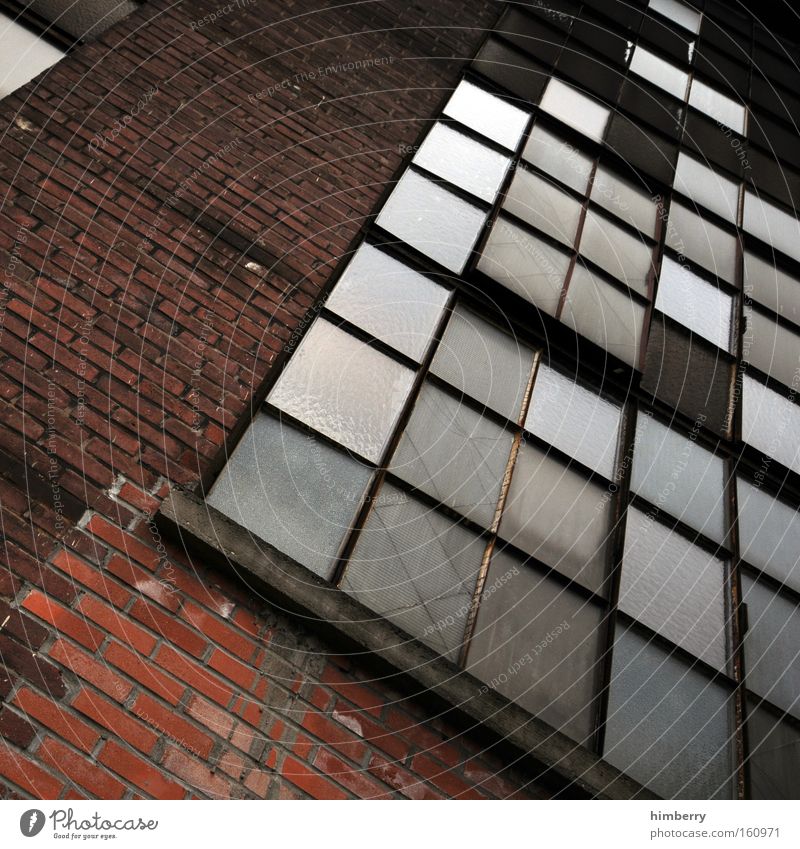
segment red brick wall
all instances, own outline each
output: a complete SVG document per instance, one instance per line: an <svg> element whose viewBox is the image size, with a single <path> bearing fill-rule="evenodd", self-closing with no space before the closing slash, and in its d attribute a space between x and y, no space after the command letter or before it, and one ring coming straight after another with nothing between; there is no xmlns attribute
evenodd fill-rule
<svg viewBox="0 0 800 849"><path fill-rule="evenodd" d="M149 519L170 483L195 483L215 457L297 323L365 223L402 160L400 145L413 144L500 10L495 2L376 2L317 12L314 2L258 0L201 27L195 23L225 3L156 1L0 104L4 132L0 168L0 503L3 541L0 574L0 786L7 797L79 798L478 796L537 795L476 737L343 657L296 622L265 606L242 586L163 542ZM367 68L309 75L316 68L369 59L382 61Z"/></svg>

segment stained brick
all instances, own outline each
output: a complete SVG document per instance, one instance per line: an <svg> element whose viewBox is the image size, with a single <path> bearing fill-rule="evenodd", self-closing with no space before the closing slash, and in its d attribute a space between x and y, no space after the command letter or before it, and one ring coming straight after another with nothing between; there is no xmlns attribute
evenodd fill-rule
<svg viewBox="0 0 800 849"><path fill-rule="evenodd" d="M14 704L27 716L36 720L75 747L90 752L99 738L99 734L80 719L66 711L61 705L23 686L15 695Z"/></svg>
<svg viewBox="0 0 800 849"><path fill-rule="evenodd" d="M164 800L185 798L185 791L179 784L166 778L158 767L134 755L114 742L109 740L100 753L98 760L115 773L142 790L151 797Z"/></svg>
<svg viewBox="0 0 800 849"><path fill-rule="evenodd" d="M133 747L146 754L152 751L157 739L157 734L146 727L144 723L132 717L129 711L121 709L101 696L88 690L81 690L73 700L72 706L75 710L79 711Z"/></svg>

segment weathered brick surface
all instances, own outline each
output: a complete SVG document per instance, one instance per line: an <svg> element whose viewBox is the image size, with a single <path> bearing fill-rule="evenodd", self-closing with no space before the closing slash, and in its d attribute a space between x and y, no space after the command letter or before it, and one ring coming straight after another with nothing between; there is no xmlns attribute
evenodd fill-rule
<svg viewBox="0 0 800 849"><path fill-rule="evenodd" d="M193 484L207 470L306 311L369 218L403 160L401 146L416 142L500 10L495 3L443 0L437 3L376 2L330 7L307 0L258 0L205 26L191 25L219 7L216 0L155 1L0 103L3 158L0 162L0 493L2 533L0 585L0 797L315 798L537 795L479 742L350 661L234 581L163 541L149 520L171 484Z"/></svg>

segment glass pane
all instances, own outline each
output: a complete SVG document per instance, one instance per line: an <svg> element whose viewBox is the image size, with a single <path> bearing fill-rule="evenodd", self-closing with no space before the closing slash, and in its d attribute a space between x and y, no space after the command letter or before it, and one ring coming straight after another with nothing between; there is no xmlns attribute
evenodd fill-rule
<svg viewBox="0 0 800 849"><path fill-rule="evenodd" d="M755 300L777 314L792 321L796 324L800 324L800 280L778 268L771 262L766 261L755 255L744 251L744 291Z"/></svg>
<svg viewBox="0 0 800 849"><path fill-rule="evenodd" d="M272 416L258 414L238 444L206 499L208 503L254 534L326 579L331 578L337 552L359 509L372 471L318 438L282 424Z"/></svg>
<svg viewBox="0 0 800 849"><path fill-rule="evenodd" d="M634 50L630 66L631 71L643 77L681 100L685 100L688 81L688 74L669 62L661 58L639 45Z"/></svg>
<svg viewBox="0 0 800 849"><path fill-rule="evenodd" d="M673 201L670 208L665 244L715 275L731 283L736 283L736 248L737 240L735 235L704 219L684 206Z"/></svg>
<svg viewBox="0 0 800 849"><path fill-rule="evenodd" d="M743 358L753 366L788 386L797 389L800 378L800 334L779 325L768 315L745 304L744 313L746 324L743 339Z"/></svg>
<svg viewBox="0 0 800 849"><path fill-rule="evenodd" d="M735 798L732 696L724 686L713 682L678 658L669 655L659 646L629 629L618 628L614 648L604 758L666 799L694 799Z"/></svg>
<svg viewBox="0 0 800 849"><path fill-rule="evenodd" d="M743 227L749 232L791 257L800 260L800 224L795 216L747 190L745 197Z"/></svg>
<svg viewBox="0 0 800 849"><path fill-rule="evenodd" d="M723 459L706 450L694 440L662 424L646 411L640 410L637 423L631 481L631 489L658 507L719 543L726 540L725 502L724 493L725 465Z"/></svg>
<svg viewBox="0 0 800 849"><path fill-rule="evenodd" d="M601 141L604 135L610 112L605 106L558 79L551 77L540 103L541 109L595 141Z"/></svg>
<svg viewBox="0 0 800 849"><path fill-rule="evenodd" d="M299 348L293 355L267 400L275 406L370 460L377 463L413 383L414 372L368 346L323 319L318 319L307 333Z"/></svg>
<svg viewBox="0 0 800 849"><path fill-rule="evenodd" d="M592 186L591 197L593 201L627 223L632 225L650 237L654 237L655 233L657 205L653 198L631 183L603 166L598 166Z"/></svg>
<svg viewBox="0 0 800 849"><path fill-rule="evenodd" d="M579 245L579 252L584 256L643 296L648 297L648 277L651 271L652 255L652 247L636 236L626 231L588 209Z"/></svg>
<svg viewBox="0 0 800 849"><path fill-rule="evenodd" d="M513 473L499 532L503 539L593 591L604 595L610 530L613 511L613 498L605 487L589 481L580 473L569 468L531 443L521 446Z"/></svg>
<svg viewBox="0 0 800 849"><path fill-rule="evenodd" d="M568 289L561 320L565 324L603 348L614 356L637 369L639 361L641 337L646 308L630 296L606 283L600 278L593 275L582 265L576 263Z"/></svg>
<svg viewBox="0 0 800 849"><path fill-rule="evenodd" d="M417 401L411 418L390 466L392 472L412 485L486 528L491 526L513 440L512 434L490 420L482 416L432 384L425 384Z"/></svg>
<svg viewBox="0 0 800 849"><path fill-rule="evenodd" d="M695 158L682 152L678 156L674 187L687 197L733 223L738 221L738 199L739 189L737 183L714 171Z"/></svg>
<svg viewBox="0 0 800 849"><path fill-rule="evenodd" d="M458 273L462 271L487 215L479 208L463 200L451 191L411 170L406 170L378 216L376 223L397 237L449 269Z"/></svg>
<svg viewBox="0 0 800 849"><path fill-rule="evenodd" d="M530 302L549 315L555 317L570 260L567 254L513 223L502 215L495 221L478 263L477 268L511 291Z"/></svg>
<svg viewBox="0 0 800 849"><path fill-rule="evenodd" d="M5 97L28 82L36 76L62 59L65 53L51 45L26 28L16 23L7 15L0 13L0 98Z"/></svg>
<svg viewBox="0 0 800 849"><path fill-rule="evenodd" d="M450 294L448 290L370 245L364 243L357 251L325 303L327 308L416 361L421 361L439 321Z"/></svg>
<svg viewBox="0 0 800 849"><path fill-rule="evenodd" d="M425 139L413 160L418 165L488 202L493 202L510 162L510 157L503 155L445 124L437 123Z"/></svg>
<svg viewBox="0 0 800 849"><path fill-rule="evenodd" d="M614 463L616 455L622 411L620 406L579 385L571 379L543 363L538 367L530 406L525 421L526 429L610 480L614 478Z"/></svg>
<svg viewBox="0 0 800 849"><path fill-rule="evenodd" d="M579 202L547 180L523 168L518 168L515 174L502 205L504 209L571 248L574 242L582 207Z"/></svg>
<svg viewBox="0 0 800 849"><path fill-rule="evenodd" d="M391 485L383 484L344 574L342 589L379 615L383 616L452 661L456 661L463 639L466 622L485 545L481 538Z"/></svg>
<svg viewBox="0 0 800 849"><path fill-rule="evenodd" d="M746 374L743 376L742 399L742 440L796 472L800 472L800 407L796 404Z"/></svg>
<svg viewBox="0 0 800 849"><path fill-rule="evenodd" d="M695 33L699 33L700 27L700 13L679 0L649 0L649 8L654 11L659 12L670 20L685 28Z"/></svg>
<svg viewBox="0 0 800 849"><path fill-rule="evenodd" d="M766 586L742 573L742 599L747 611L747 629L744 639L746 682L749 689L796 717L800 718L800 611L795 603L773 592Z"/></svg>
<svg viewBox="0 0 800 849"><path fill-rule="evenodd" d="M619 604L621 610L723 672L727 670L728 646L725 609L725 563L696 546L676 532L654 520L653 516L629 506L628 511Z"/></svg>
<svg viewBox="0 0 800 849"><path fill-rule="evenodd" d="M473 674L560 731L587 745L594 728L593 702L601 672L599 659L603 649L602 611L562 585L545 577L504 552L498 552L492 558L469 652L468 669Z"/></svg>
<svg viewBox="0 0 800 849"><path fill-rule="evenodd" d="M431 366L431 372L482 404L516 422L532 370L534 351L457 303Z"/></svg>
<svg viewBox="0 0 800 849"><path fill-rule="evenodd" d="M743 559L800 592L800 514L793 508L739 477L737 481L739 528L741 555Z"/></svg>
<svg viewBox="0 0 800 849"><path fill-rule="evenodd" d="M664 255L657 289L656 308L714 344L730 352L732 348L731 340L732 298L720 290L717 286L707 282L692 272L689 266L681 264Z"/></svg>
<svg viewBox="0 0 800 849"><path fill-rule="evenodd" d="M772 711L757 707L751 702L749 707L747 724L750 755L748 759L751 785L750 798L771 800L800 799L800 783L796 780L800 772L800 730L795 726L773 715Z"/></svg>
<svg viewBox="0 0 800 849"><path fill-rule="evenodd" d="M561 138L537 123L533 128L523 151L523 158L554 178L582 194L586 192L594 160L578 150Z"/></svg>
<svg viewBox="0 0 800 849"><path fill-rule="evenodd" d="M467 81L461 81L444 109L444 114L452 118L510 150L515 150L527 124L529 114Z"/></svg>
<svg viewBox="0 0 800 849"><path fill-rule="evenodd" d="M690 92L689 104L702 111L740 135L744 135L745 125L745 108L743 104L739 103L697 79L693 80Z"/></svg>

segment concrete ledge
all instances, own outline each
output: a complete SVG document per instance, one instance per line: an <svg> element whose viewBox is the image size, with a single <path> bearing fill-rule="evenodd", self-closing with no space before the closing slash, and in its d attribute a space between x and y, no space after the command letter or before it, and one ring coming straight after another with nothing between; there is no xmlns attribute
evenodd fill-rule
<svg viewBox="0 0 800 849"><path fill-rule="evenodd" d="M337 588L331 586L292 559L263 542L258 542L247 532L194 495L173 489L164 501L157 517L158 526L191 552L209 558L210 562L237 575L270 603L307 621L316 631L367 650L426 694L433 694L524 756L541 780L552 783L560 795L608 799L658 799L650 791L492 689L485 690L481 681L460 669L423 644L415 640Z"/></svg>

